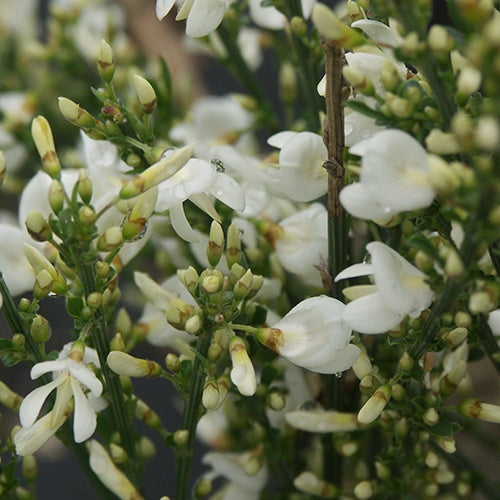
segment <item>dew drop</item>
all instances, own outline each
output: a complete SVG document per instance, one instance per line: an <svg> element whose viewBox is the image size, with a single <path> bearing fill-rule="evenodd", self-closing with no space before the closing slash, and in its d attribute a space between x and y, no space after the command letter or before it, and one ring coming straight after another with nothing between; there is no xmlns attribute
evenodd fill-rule
<svg viewBox="0 0 500 500"><path fill-rule="evenodd" d="M175 149L176 148L171 147L166 149L165 149L161 155L161 158L159 159L165 159L172 155Z"/></svg>
<svg viewBox="0 0 500 500"><path fill-rule="evenodd" d="M218 186L215 190L215 194L218 196L223 196L225 194L225 190L223 188L219 187Z"/></svg>

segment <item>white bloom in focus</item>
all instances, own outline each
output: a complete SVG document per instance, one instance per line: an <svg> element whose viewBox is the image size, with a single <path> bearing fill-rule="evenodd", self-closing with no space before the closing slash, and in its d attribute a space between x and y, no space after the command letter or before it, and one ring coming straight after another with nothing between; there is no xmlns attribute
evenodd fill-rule
<svg viewBox="0 0 500 500"><path fill-rule="evenodd" d="M88 445L89 451L89 463L92 470L106 487L119 498L123 500L131 500L129 499L139 500L143 498L131 483L125 474L119 470L113 462L103 446L95 440L91 440Z"/></svg>
<svg viewBox="0 0 500 500"><path fill-rule="evenodd" d="M298 274L306 283L321 287L321 279L320 272L314 267L320 263L321 258L327 259L328 252L327 225L327 215L326 208L318 203L314 203L307 208L283 220L279 224L282 230L275 240L275 249L278 259L283 267L291 273Z"/></svg>
<svg viewBox="0 0 500 500"><path fill-rule="evenodd" d="M202 37L207 35L216 29L222 21L225 12L229 4L228 0L184 0L179 7L176 20L182 20L187 18L186 33L189 37ZM156 14L159 20L162 20L170 11L176 2L173 0L157 0L156 7Z"/></svg>
<svg viewBox="0 0 500 500"><path fill-rule="evenodd" d="M99 361L95 350L87 347L82 353L82 344L66 344L56 360L43 362L35 364L31 370L31 378L35 379L46 373L53 372L54 376L53 381L34 390L24 398L19 411L20 421L23 428L16 435L15 441L18 451L26 445L26 438L33 438L33 431L42 428L48 432L46 419L35 428L38 415L47 397L53 390L57 389L56 399L51 413L50 426L54 432L62 425L61 416L67 413L68 404L73 397L74 403L73 426L75 442L79 443L85 441L94 433L96 426L96 411L106 406L105 402L100 398L103 388L102 384L96 376L85 364L92 363L98 367ZM89 393L85 394L84 390L89 389Z"/></svg>
<svg viewBox="0 0 500 500"><path fill-rule="evenodd" d="M352 301L347 304L342 314L342 318L352 329L361 333L372 334L383 333L397 326L407 316L416 317L431 304L434 294L430 287L425 283L426 275L407 261L391 248L380 242L371 242L365 247L371 256L371 264L356 264L347 268L337 275L335 281L362 276L373 275L374 285L363 285L347 288L342 292Z"/></svg>
<svg viewBox="0 0 500 500"><path fill-rule="evenodd" d="M351 329L342 318L342 314L346 306L336 299L324 295L304 300L291 309L283 318L270 328L260 328L257 337L259 341L293 363L314 372L331 374L343 372L351 367L359 356L360 350L357 346L350 344L351 336Z"/></svg>
<svg viewBox="0 0 500 500"><path fill-rule="evenodd" d="M244 342L238 336L233 336L230 341L229 348L233 367L230 374L231 381L236 385L240 393L245 396L251 396L255 393L256 387L256 381L255 370L246 350Z"/></svg>
<svg viewBox="0 0 500 500"><path fill-rule="evenodd" d="M250 475L245 472L245 467L249 461L254 459L251 452L238 453L222 452L209 452L204 455L202 459L203 463L211 467L212 471L205 475L207 477L211 479L218 477L222 477L228 480L230 483L224 490L221 500L258 500L260 493L266 485L268 478L268 470L266 464L263 464L255 474Z"/></svg>
<svg viewBox="0 0 500 500"><path fill-rule="evenodd" d="M279 156L280 176L281 187L284 193L294 200L301 202L311 201L327 193L327 182L328 174L322 164L328 159L328 154L321 136L310 132L303 132L297 133L285 131L270 137L268 143L281 148Z"/></svg>
<svg viewBox="0 0 500 500"><path fill-rule="evenodd" d="M359 182L345 186L340 194L340 200L345 209L354 216L362 219L373 220L387 219L401 212L426 208L431 204L435 196L435 192L430 183L429 164L427 152L413 137L402 131L390 129L379 132L369 139L359 142L350 148L350 152L362 157L360 178Z"/></svg>

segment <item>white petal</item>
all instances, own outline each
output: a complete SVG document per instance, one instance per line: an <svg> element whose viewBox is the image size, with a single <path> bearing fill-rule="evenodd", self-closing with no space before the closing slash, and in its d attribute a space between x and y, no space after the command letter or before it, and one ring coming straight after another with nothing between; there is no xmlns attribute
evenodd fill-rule
<svg viewBox="0 0 500 500"><path fill-rule="evenodd" d="M201 37L205 36L216 29L222 21L226 8L226 0L195 0L187 18L186 34L191 37Z"/></svg>
<svg viewBox="0 0 500 500"><path fill-rule="evenodd" d="M19 414L20 422L23 427L30 427L34 424L47 397L64 379L60 378L55 380L54 380L47 384L35 389L24 398L19 409Z"/></svg>
<svg viewBox="0 0 500 500"><path fill-rule="evenodd" d="M25 456L33 454L44 445L51 436L55 434L65 421L66 417L63 418L53 425L51 424L52 416L50 411L49 413L39 420L32 426L28 428L22 428L15 433L14 440L17 454L21 456Z"/></svg>
<svg viewBox="0 0 500 500"><path fill-rule="evenodd" d="M170 218L172 227L179 236L186 241L195 243L200 239L196 231L192 228L187 219L183 208L182 204L178 204L170 209Z"/></svg>
<svg viewBox="0 0 500 500"><path fill-rule="evenodd" d="M261 7L261 0L249 0L248 2L250 17L255 24L263 28L274 30L284 29L286 23L286 17L274 7Z"/></svg>
<svg viewBox="0 0 500 500"><path fill-rule="evenodd" d="M240 185L230 176L224 173L217 173L216 175L214 183L209 192L226 205L234 210L241 211L245 209L245 198L244 193Z"/></svg>
<svg viewBox="0 0 500 500"><path fill-rule="evenodd" d="M156 14L158 19L161 20L166 16L174 5L175 4L175 0L157 0L156 5Z"/></svg>
<svg viewBox="0 0 500 500"><path fill-rule="evenodd" d="M397 213L392 210L391 207L382 205L374 198L371 191L366 186L361 183L353 183L344 187L341 191L339 196L341 204L346 210L348 212L355 217L366 220L374 220L383 219Z"/></svg>
<svg viewBox="0 0 500 500"><path fill-rule="evenodd" d="M335 282L345 279L369 275L373 274L373 268L371 264L360 263L349 266L338 274L335 278Z"/></svg>
<svg viewBox="0 0 500 500"><path fill-rule="evenodd" d="M304 368L308 369L317 373L332 374L340 373L351 368L358 358L361 352L359 348L352 344L347 344L344 349L344 350L339 353L336 358L321 365L313 365L310 367L304 365Z"/></svg>
<svg viewBox="0 0 500 500"><path fill-rule="evenodd" d="M365 19L355 21L351 25L351 27L361 29L373 41L377 44L384 46L388 45L390 48L396 48L399 42L393 30L388 26L378 21Z"/></svg>
<svg viewBox="0 0 500 500"><path fill-rule="evenodd" d="M497 309L489 313L488 318L488 324L490 327L494 335L500 335L500 309Z"/></svg>
<svg viewBox="0 0 500 500"><path fill-rule="evenodd" d="M74 361L70 364L69 370L70 374L90 390L96 397L101 395L103 388L101 381L97 378L95 374L81 363Z"/></svg>
<svg viewBox="0 0 500 500"><path fill-rule="evenodd" d="M354 414L341 413L332 411L315 410L317 411L296 410L298 411L288 412L285 416L287 422L295 428L308 432L328 433L333 432L346 432L355 430L359 428L359 424Z"/></svg>
<svg viewBox="0 0 500 500"><path fill-rule="evenodd" d="M73 426L74 436L75 442L80 443L88 439L95 431L97 423L96 414L83 392L78 381L71 377L71 385L73 393L75 405L73 419L74 419Z"/></svg>
<svg viewBox="0 0 500 500"><path fill-rule="evenodd" d="M210 198L207 194L203 193L197 193L199 194L194 194L189 197L189 200L213 219L219 222L222 221L218 213L214 207L212 202Z"/></svg>
<svg viewBox="0 0 500 500"><path fill-rule="evenodd" d="M381 296L377 293L373 294L367 295L347 304L342 315L342 319L354 330L360 333L371 334L383 333L399 325L405 315L395 313L387 307Z"/></svg>
<svg viewBox="0 0 500 500"><path fill-rule="evenodd" d="M146 274L135 270L134 275L134 281L146 298L159 310L164 312L165 311L169 301L169 296L164 289Z"/></svg>
<svg viewBox="0 0 500 500"><path fill-rule="evenodd" d="M49 372L53 372L64 371L68 369L68 364L67 360L54 360L50 361L46 361L35 364L32 368L30 372L30 377L34 380L44 374Z"/></svg>
<svg viewBox="0 0 500 500"><path fill-rule="evenodd" d="M286 142L297 135L299 133L292 131L283 131L277 133L273 135L267 139L267 143L271 146L280 149L284 146Z"/></svg>

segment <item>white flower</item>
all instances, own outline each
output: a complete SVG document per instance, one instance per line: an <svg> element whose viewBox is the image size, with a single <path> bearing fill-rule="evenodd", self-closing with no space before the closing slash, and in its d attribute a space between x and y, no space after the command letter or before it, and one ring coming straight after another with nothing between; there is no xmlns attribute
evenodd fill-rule
<svg viewBox="0 0 500 500"><path fill-rule="evenodd" d="M230 374L231 381L236 385L240 393L245 396L251 396L255 393L256 387L256 380L255 371L251 361L246 350L244 342L238 336L233 336L230 341L229 348L233 367Z"/></svg>
<svg viewBox="0 0 500 500"><path fill-rule="evenodd" d="M73 427L75 441L79 443L85 441L94 433L96 426L96 409L102 409L105 401L100 398L103 388L102 383L85 364L92 363L98 367L99 363L96 351L88 347L82 352L83 347L81 343L66 344L56 360L38 363L34 365L31 371L31 378L35 379L47 373L53 372L54 378L52 382L37 388L24 398L19 411L20 421L23 428L16 435L15 440L18 451L26 448L26 441L34 439L33 432L42 429L46 434L49 430L45 419L36 426L36 419L47 397L53 390L57 389L56 399L51 413L50 426L54 433L61 424L61 416L67 414L69 401L73 398L74 404ZM84 388L90 391L86 396Z"/></svg>
<svg viewBox="0 0 500 500"><path fill-rule="evenodd" d="M491 330L495 336L500 336L500 309L495 309L497 310L494 310L489 313L487 322Z"/></svg>
<svg viewBox="0 0 500 500"><path fill-rule="evenodd" d="M248 3L250 16L253 22L260 27L273 30L279 30L285 28L287 21L286 17L274 7L268 7L262 6L262 0L249 0ZM305 19L309 18L313 7L316 1L317 0L301 0L302 13Z"/></svg>
<svg viewBox="0 0 500 500"><path fill-rule="evenodd" d="M192 158L172 176L158 186L159 190L156 207L158 211L169 209L172 227L180 237L189 242L195 242L198 238L196 233L190 225L184 213L183 202L188 199L216 220L218 216L208 196L210 194L235 210L243 210L245 201L243 191L237 182L231 177L223 172L219 172L214 166L202 159Z"/></svg>
<svg viewBox="0 0 500 500"><path fill-rule="evenodd" d="M127 500L134 499L139 500L143 498L131 483L127 477L117 468L102 445L95 440L91 440L88 446L89 450L89 463L92 470L106 487L119 498L123 500Z"/></svg>
<svg viewBox="0 0 500 500"><path fill-rule="evenodd" d="M285 131L277 134L269 138L268 143L281 149L279 156L281 190L295 201L304 202L311 201L327 193L327 172L322 164L327 160L328 154L321 136L310 132L303 132L297 133Z"/></svg>
<svg viewBox="0 0 500 500"><path fill-rule="evenodd" d="M412 136L402 131L390 129L379 132L369 139L357 143L350 149L351 153L362 156L360 181L344 187L340 194L340 200L345 209L355 217L371 220L387 219L401 212L429 207L435 196L435 192L430 183L429 174L429 164L427 152Z"/></svg>
<svg viewBox="0 0 500 500"><path fill-rule="evenodd" d="M321 286L321 277L319 271L314 267L320 263L321 258L326 258L328 254L327 225L327 213L325 207L317 202L307 208L281 221L279 225L283 231L277 237L275 244L275 251L282 266L288 271L298 275L308 284Z"/></svg>
<svg viewBox="0 0 500 500"><path fill-rule="evenodd" d="M202 459L203 463L211 467L212 471L205 475L211 479L221 476L230 482L228 486L224 490L221 500L258 500L260 491L264 490L268 477L268 470L266 464L262 465L258 471L251 475L246 473L245 468L249 461L254 459L251 452L238 453L222 452L209 452L204 455Z"/></svg>
<svg viewBox="0 0 500 500"><path fill-rule="evenodd" d="M176 20L182 20L187 18L186 29L186 34L191 37L202 37L207 35L218 27L222 21L225 12L229 3L227 0L184 0L179 8ZM162 20L170 11L175 4L175 0L157 0L156 7L156 13L159 20Z"/></svg>
<svg viewBox="0 0 500 500"><path fill-rule="evenodd" d="M425 283L426 275L407 261L391 248L380 242L371 242L365 247L371 256L371 264L355 264L345 269L336 276L335 281L362 276L373 275L374 285L363 285L351 287L344 290L346 297L352 300L345 308L342 314L342 318L352 329L361 333L372 334L383 333L397 326L405 316L418 317L422 311L430 305L433 299L433 290Z"/></svg>
<svg viewBox="0 0 500 500"><path fill-rule="evenodd" d="M304 300L291 309L283 318L270 328L261 328L257 335L259 341L296 365L318 373L339 373L348 369L353 365L360 353L360 349L350 343L351 335L351 328L343 321L342 316L345 306L341 301L323 295Z"/></svg>

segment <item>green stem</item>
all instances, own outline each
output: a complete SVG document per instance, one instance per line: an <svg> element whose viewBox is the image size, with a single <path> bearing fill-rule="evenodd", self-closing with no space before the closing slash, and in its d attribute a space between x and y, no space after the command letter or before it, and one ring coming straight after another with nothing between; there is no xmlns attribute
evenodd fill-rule
<svg viewBox="0 0 500 500"><path fill-rule="evenodd" d="M44 361L36 344L31 335L25 328L15 305L12 296L0 271L0 292L3 298L3 305L1 309L3 315L12 333L19 333L23 334L26 340L26 347L36 363ZM91 469L89 463L89 456L85 445L75 443L73 437L73 432L68 422L66 422L57 433L57 436L66 447L72 451L84 472L92 484L96 492L103 498L114 498ZM36 379L41 385L45 385L51 382L51 378L47 373ZM48 399L53 400L55 395L51 394Z"/></svg>
<svg viewBox="0 0 500 500"><path fill-rule="evenodd" d="M263 113L257 118L273 133L278 130L278 125L268 99L255 74L249 67L243 57L234 37L224 22L218 28L218 33L226 49L228 56L221 61L239 80L245 88L249 95L253 97Z"/></svg>
<svg viewBox="0 0 500 500"><path fill-rule="evenodd" d="M134 470L133 475L137 480L138 470L138 462L135 458L136 454L135 447L124 399L118 375L111 371L106 362L110 350L106 324L102 309L100 307L96 312L95 323L90 333L95 345L102 371L111 400L111 405L113 417L123 445L126 450L132 466ZM94 270L91 265L83 264L79 267L85 297L96 290L96 284Z"/></svg>
<svg viewBox="0 0 500 500"><path fill-rule="evenodd" d="M311 65L311 55L299 36L292 31L291 36L292 45L296 58L297 65L296 69L300 83L300 90L302 91L306 106L304 112L305 112L308 125L308 129L315 132L320 130L320 112L322 109L321 98L316 90L318 79ZM290 20L294 16L303 17L301 4L299 0L290 0L288 4Z"/></svg>
<svg viewBox="0 0 500 500"><path fill-rule="evenodd" d="M198 422L200 407L206 375L202 369L200 357L196 356L193 363L193 372L191 376L191 382L189 390L189 395L184 409L182 426L183 424L183 430L188 430L188 436L187 443L178 449L176 459L176 484L174 500L186 500L188 497L187 491L194 448L196 427ZM196 350L201 356L206 358L211 340L211 332L204 330L198 339Z"/></svg>

